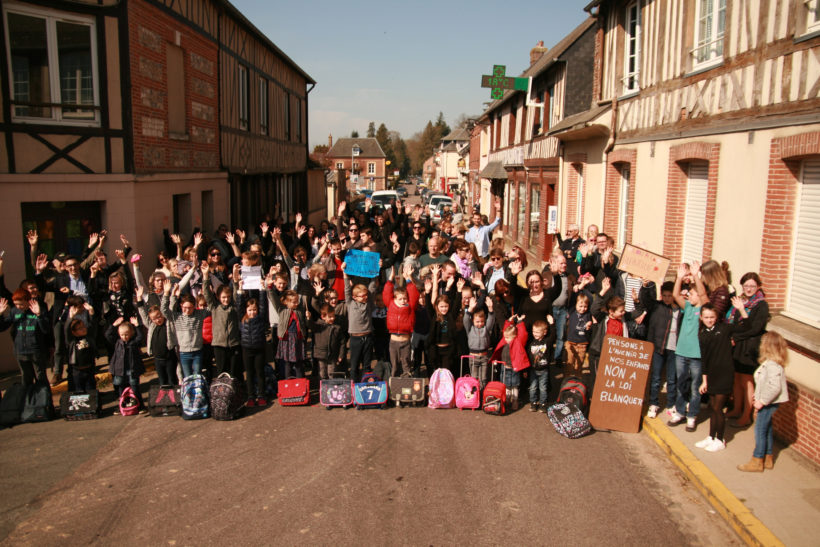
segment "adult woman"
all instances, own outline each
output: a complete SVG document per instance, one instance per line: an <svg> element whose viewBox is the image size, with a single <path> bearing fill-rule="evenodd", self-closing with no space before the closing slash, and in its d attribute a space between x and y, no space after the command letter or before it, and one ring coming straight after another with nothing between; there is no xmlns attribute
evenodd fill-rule
<svg viewBox="0 0 820 547"><path fill-rule="evenodd" d="M517 283L511 285L516 302L515 309L516 314L524 317L523 321L529 333L531 333L532 325L536 320L544 320L552 324L552 303L555 297L552 289L552 278L547 278L548 284L545 288L545 281L541 273L537 270L530 270L526 276L526 289L521 288ZM510 270L513 276L517 277L522 268L521 263L517 260L510 263Z"/></svg>
<svg viewBox="0 0 820 547"><path fill-rule="evenodd" d="M730 293L725 272L721 265L716 260L708 260L701 265L701 278L706 288L709 301L717 314L719 323L723 322L726 315L730 307Z"/></svg>
<svg viewBox="0 0 820 547"><path fill-rule="evenodd" d="M762 287L762 281L756 272L748 272L741 279L742 297L732 297L733 312L728 322L734 324L732 335L734 344L733 355L735 370L733 393L734 407L728 418L737 418L736 427L744 427L750 424L753 410L754 383L753 376L758 363L760 341L770 317L769 310Z"/></svg>

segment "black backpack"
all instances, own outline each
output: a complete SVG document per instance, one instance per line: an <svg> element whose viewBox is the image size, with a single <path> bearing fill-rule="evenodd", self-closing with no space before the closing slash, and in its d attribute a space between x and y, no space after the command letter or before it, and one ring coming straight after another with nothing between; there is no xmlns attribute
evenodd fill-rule
<svg viewBox="0 0 820 547"><path fill-rule="evenodd" d="M55 414L51 390L49 384L37 384L28 387L25 400L20 420L24 423L48 421L53 419Z"/></svg>
<svg viewBox="0 0 820 547"><path fill-rule="evenodd" d="M244 408L245 400L245 392L243 384L241 380L234 378L227 372L224 372L214 379L210 386L210 407L212 418L218 420L232 420L237 418Z"/></svg>
<svg viewBox="0 0 820 547"><path fill-rule="evenodd" d="M21 383L15 383L7 389L0 403L0 425L10 426L21 423L21 415L26 398L26 390Z"/></svg>

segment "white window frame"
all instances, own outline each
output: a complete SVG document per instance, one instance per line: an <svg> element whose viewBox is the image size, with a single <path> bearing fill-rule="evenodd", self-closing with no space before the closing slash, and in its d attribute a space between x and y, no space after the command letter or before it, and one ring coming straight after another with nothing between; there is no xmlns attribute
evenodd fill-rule
<svg viewBox="0 0 820 547"><path fill-rule="evenodd" d="M237 84L238 88L238 116L239 128L243 130L248 130L250 125L249 109L248 86L249 83L248 78L248 68L240 64L238 67L238 80Z"/></svg>
<svg viewBox="0 0 820 547"><path fill-rule="evenodd" d="M260 76L259 81L259 110L260 132L262 134L267 135L269 130L268 109L268 80Z"/></svg>
<svg viewBox="0 0 820 547"><path fill-rule="evenodd" d="M626 242L628 222L629 200L629 188L631 181L631 163L623 163L619 170L620 175L619 200L619 210L617 236L617 244L622 248Z"/></svg>
<svg viewBox="0 0 820 547"><path fill-rule="evenodd" d="M14 98L14 82L8 20L9 13L45 19L46 25L51 103L56 105L61 103L61 95L56 23L63 22L88 26L90 35L93 100L93 104L86 105L94 112L91 118L77 118L70 115L64 116L60 106L51 107L51 117L40 117L16 115L14 105L11 108L13 122L36 124L54 124L78 126L99 126L101 122L100 105L98 58L96 23L94 18L35 6L15 3L5 3L3 11L3 20L6 42L8 72L8 81L10 97Z"/></svg>
<svg viewBox="0 0 820 547"><path fill-rule="evenodd" d="M814 171L817 167L817 160L807 160L801 163L800 182L798 188L798 193L795 199L794 220L794 235L792 244L789 292L787 300L787 308L783 313L807 324L820 328L820 315L816 306L816 302L806 301L807 296L816 300L816 284L814 279L807 279L807 276L816 277L818 273L810 267L806 267L806 256L802 255L798 257L798 243L811 247L810 239L801 233L801 219L805 225L816 225L818 218L804 219L800 216L802 201L805 197L805 180L806 164L810 161L814 164ZM797 288L794 283L801 280L801 294L795 294ZM817 192L820 183L814 183L814 192ZM794 305L793 301L799 302L799 306Z"/></svg>
<svg viewBox="0 0 820 547"><path fill-rule="evenodd" d="M641 18L641 4L640 0L636 0L625 7L624 40L624 76L622 80L623 84L623 94L633 93L639 91L639 81L641 57L641 27L642 23ZM634 70L630 71L630 60L634 60ZM634 36L632 32L633 21L635 27Z"/></svg>
<svg viewBox="0 0 820 547"><path fill-rule="evenodd" d="M726 16L726 0L697 0L696 5L694 48L691 52L693 59L693 69L698 70L710 67L721 63L723 59ZM702 29L702 21L705 25L705 33Z"/></svg>
<svg viewBox="0 0 820 547"><path fill-rule="evenodd" d="M343 169L344 167L344 163L342 162L336 162L336 169Z"/></svg>
<svg viewBox="0 0 820 547"><path fill-rule="evenodd" d="M804 0L804 4L807 10L806 21L806 34L810 33L820 31L820 0Z"/></svg>
<svg viewBox="0 0 820 547"><path fill-rule="evenodd" d="M374 175L376 172L376 166L375 162L368 162L367 167L367 171L368 175Z"/></svg>

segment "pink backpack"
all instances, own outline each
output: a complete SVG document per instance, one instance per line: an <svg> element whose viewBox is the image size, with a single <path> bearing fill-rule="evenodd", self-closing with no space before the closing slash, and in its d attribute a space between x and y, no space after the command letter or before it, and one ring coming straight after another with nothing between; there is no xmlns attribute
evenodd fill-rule
<svg viewBox="0 0 820 547"><path fill-rule="evenodd" d="M121 415L126 416L135 415L139 413L139 402L130 386L124 389L119 401L119 410Z"/></svg>
<svg viewBox="0 0 820 547"><path fill-rule="evenodd" d="M440 368L434 371L430 381L428 408L453 408L454 404L454 379L452 374L448 369Z"/></svg>
<svg viewBox="0 0 820 547"><path fill-rule="evenodd" d="M455 399L456 407L460 409L470 409L475 410L481 408L481 398L480 381L469 374L465 375L463 370L465 358L469 363L472 356L466 355L461 357L461 372L462 376L455 381Z"/></svg>

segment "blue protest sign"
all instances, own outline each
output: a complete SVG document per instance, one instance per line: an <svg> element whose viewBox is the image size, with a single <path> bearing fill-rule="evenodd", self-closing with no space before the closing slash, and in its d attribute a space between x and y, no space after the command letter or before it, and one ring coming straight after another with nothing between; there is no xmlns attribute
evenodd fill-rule
<svg viewBox="0 0 820 547"><path fill-rule="evenodd" d="M379 275L379 266L380 254L375 252L362 251L354 249L350 249L345 255L344 260L346 264L345 273L349 276L355 276L369 278L373 278Z"/></svg>

